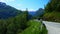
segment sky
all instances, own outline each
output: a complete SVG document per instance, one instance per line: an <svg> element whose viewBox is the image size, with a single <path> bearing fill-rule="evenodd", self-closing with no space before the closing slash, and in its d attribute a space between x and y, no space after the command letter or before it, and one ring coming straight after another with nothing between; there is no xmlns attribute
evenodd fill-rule
<svg viewBox="0 0 60 34"><path fill-rule="evenodd" d="M29 11L35 11L39 9L39 8L43 8L44 10L44 5L46 5L47 4L49 0L0 0L0 2L5 2L6 4L11 6L19 10L26 10L27 7Z"/></svg>

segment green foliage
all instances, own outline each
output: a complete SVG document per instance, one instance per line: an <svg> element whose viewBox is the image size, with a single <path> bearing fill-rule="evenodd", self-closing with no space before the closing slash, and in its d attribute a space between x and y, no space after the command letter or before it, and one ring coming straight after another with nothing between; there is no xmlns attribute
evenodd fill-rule
<svg viewBox="0 0 60 34"><path fill-rule="evenodd" d="M55 12L49 12L47 13L43 16L44 20L53 21L60 22L60 12L53 11Z"/></svg>
<svg viewBox="0 0 60 34"><path fill-rule="evenodd" d="M60 0L50 0L48 4L46 5L45 10L46 11L43 17L43 20L52 21L60 22Z"/></svg>
<svg viewBox="0 0 60 34"><path fill-rule="evenodd" d="M46 5L45 10L45 11L50 12L55 11L59 11L60 12L59 8L60 10L60 0L50 0L48 4Z"/></svg>
<svg viewBox="0 0 60 34"><path fill-rule="evenodd" d="M24 29L28 27L27 24L27 20L28 22L27 17L27 13L25 12L21 13L20 15L20 12L17 16L6 19L0 19L0 34L17 34L24 30Z"/></svg>
<svg viewBox="0 0 60 34"><path fill-rule="evenodd" d="M21 34L29 34L30 33L30 34L41 34L43 31L41 31L41 29L40 29L41 27L40 26L41 26L41 23L39 23L38 21L31 20L30 22L28 18L28 12L27 11L26 12L22 12L21 14L20 13L16 16L15 17L11 17L7 19L0 19L0 34L20 34L21 33ZM29 21L29 22L28 21ZM45 30L45 29L44 29Z"/></svg>
<svg viewBox="0 0 60 34"><path fill-rule="evenodd" d="M25 29L22 33L18 33L21 34L43 34L41 33L46 34L47 34L47 31L44 26L42 30L41 29L41 23L40 23L37 21L32 20L28 22L29 27ZM46 32L45 33L45 31L46 31Z"/></svg>
<svg viewBox="0 0 60 34"><path fill-rule="evenodd" d="M48 34L48 32L47 28L43 26L42 29L41 34Z"/></svg>
<svg viewBox="0 0 60 34"><path fill-rule="evenodd" d="M6 30L6 25L7 25L5 20L0 20L0 34L4 34Z"/></svg>

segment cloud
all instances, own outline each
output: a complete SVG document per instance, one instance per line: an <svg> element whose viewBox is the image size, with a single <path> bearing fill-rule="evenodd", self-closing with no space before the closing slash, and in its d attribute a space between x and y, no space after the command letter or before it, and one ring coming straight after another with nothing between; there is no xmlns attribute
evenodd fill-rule
<svg viewBox="0 0 60 34"><path fill-rule="evenodd" d="M21 4L17 4L18 5L15 5L19 7L23 5Z"/></svg>
<svg viewBox="0 0 60 34"><path fill-rule="evenodd" d="M33 9L27 9L30 11L36 11Z"/></svg>
<svg viewBox="0 0 60 34"><path fill-rule="evenodd" d="M28 9L29 12L33 12L31 11L35 12L37 10L32 9ZM22 9L20 10L25 11L27 9Z"/></svg>
<svg viewBox="0 0 60 34"><path fill-rule="evenodd" d="M11 2L16 0L0 0L0 2Z"/></svg>

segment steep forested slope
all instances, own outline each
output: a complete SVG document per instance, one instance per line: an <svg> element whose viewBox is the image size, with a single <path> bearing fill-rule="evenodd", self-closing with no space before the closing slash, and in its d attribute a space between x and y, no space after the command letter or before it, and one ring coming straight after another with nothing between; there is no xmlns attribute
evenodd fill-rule
<svg viewBox="0 0 60 34"><path fill-rule="evenodd" d="M44 20L53 21L60 22L60 0L50 0L46 6L45 9L45 13L43 17Z"/></svg>

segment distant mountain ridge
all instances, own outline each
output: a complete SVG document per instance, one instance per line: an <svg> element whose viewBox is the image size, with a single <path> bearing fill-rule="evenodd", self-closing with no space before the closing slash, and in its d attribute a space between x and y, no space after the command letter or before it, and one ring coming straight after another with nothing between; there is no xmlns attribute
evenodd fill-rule
<svg viewBox="0 0 60 34"><path fill-rule="evenodd" d="M34 16L36 12L34 11L29 11L29 14L33 16Z"/></svg>
<svg viewBox="0 0 60 34"><path fill-rule="evenodd" d="M3 19L16 16L17 14L21 12L21 11L18 10L13 7L10 6L5 4L6 3L0 2L0 19Z"/></svg>
<svg viewBox="0 0 60 34"><path fill-rule="evenodd" d="M35 13L36 16L40 16L44 14L44 9L40 8L36 11L36 15Z"/></svg>
<svg viewBox="0 0 60 34"><path fill-rule="evenodd" d="M43 14L44 14L44 9L40 8L36 11L29 11L29 15L30 14L33 16L39 16Z"/></svg>

